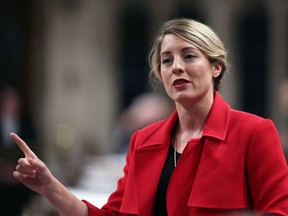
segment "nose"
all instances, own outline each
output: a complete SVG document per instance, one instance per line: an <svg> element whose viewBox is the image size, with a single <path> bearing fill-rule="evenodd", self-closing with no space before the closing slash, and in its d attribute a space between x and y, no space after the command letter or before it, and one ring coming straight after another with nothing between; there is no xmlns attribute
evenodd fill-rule
<svg viewBox="0 0 288 216"><path fill-rule="evenodd" d="M172 72L175 74L183 73L184 71L183 63L180 58L175 58L172 66Z"/></svg>

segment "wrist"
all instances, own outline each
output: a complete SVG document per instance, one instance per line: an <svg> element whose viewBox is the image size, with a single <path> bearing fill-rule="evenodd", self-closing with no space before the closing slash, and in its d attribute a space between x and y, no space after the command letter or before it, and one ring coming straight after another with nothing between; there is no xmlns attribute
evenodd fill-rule
<svg viewBox="0 0 288 216"><path fill-rule="evenodd" d="M40 192L40 194L49 200L55 196L57 196L57 194L61 194L62 187L64 187L53 175L50 180L45 183L45 187L43 187L43 191Z"/></svg>
<svg viewBox="0 0 288 216"><path fill-rule="evenodd" d="M54 177L52 177L50 182L46 185L45 190L42 195L51 203L60 214L61 215L66 216L75 215L84 216L88 215L88 208L86 204L80 200L75 196L59 181Z"/></svg>

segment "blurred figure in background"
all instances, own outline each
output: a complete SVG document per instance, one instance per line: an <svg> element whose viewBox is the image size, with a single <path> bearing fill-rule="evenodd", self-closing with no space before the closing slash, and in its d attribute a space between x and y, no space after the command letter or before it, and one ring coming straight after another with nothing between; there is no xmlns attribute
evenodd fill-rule
<svg viewBox="0 0 288 216"><path fill-rule="evenodd" d="M279 96L281 112L282 118L281 117L282 121L279 130L281 141L286 158L287 162L288 160L288 79L285 79L280 86L279 91Z"/></svg>
<svg viewBox="0 0 288 216"><path fill-rule="evenodd" d="M10 139L9 134L10 131L16 131L24 137L30 140L34 137L34 134L31 125L26 121L23 118L21 99L18 91L14 88L10 87L6 87L1 91L0 106L1 104L0 111L0 215L7 216L17 216L21 215L22 210L25 204L27 204L28 200L32 194L32 191L28 189L17 181L13 176L13 172L17 164L18 158L23 156L23 152L19 151L19 147Z"/></svg>
<svg viewBox="0 0 288 216"><path fill-rule="evenodd" d="M172 103L163 96L159 94L151 93L147 92L142 94L135 98L130 106L125 110L123 112L120 116L115 130L115 134L113 142L114 144L114 152L119 153L127 153L131 136L135 131L143 127L160 120L165 118L172 112L173 108Z"/></svg>

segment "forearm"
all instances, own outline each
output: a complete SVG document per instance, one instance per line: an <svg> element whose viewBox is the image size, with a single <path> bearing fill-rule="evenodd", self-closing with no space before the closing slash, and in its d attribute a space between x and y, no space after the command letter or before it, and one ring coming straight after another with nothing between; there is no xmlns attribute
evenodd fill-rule
<svg viewBox="0 0 288 216"><path fill-rule="evenodd" d="M73 215L82 216L87 216L88 214L88 208L86 204L80 200L74 195L61 183L55 178L54 177L48 190L42 194L54 207L62 216L69 216Z"/></svg>

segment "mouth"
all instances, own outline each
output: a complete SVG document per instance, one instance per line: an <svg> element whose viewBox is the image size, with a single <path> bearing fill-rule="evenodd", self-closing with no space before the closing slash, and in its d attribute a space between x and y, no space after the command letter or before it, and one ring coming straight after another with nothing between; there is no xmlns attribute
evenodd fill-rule
<svg viewBox="0 0 288 216"><path fill-rule="evenodd" d="M188 83L189 83L189 81L185 79L178 79L174 80L172 85L177 87L178 86L182 86Z"/></svg>

